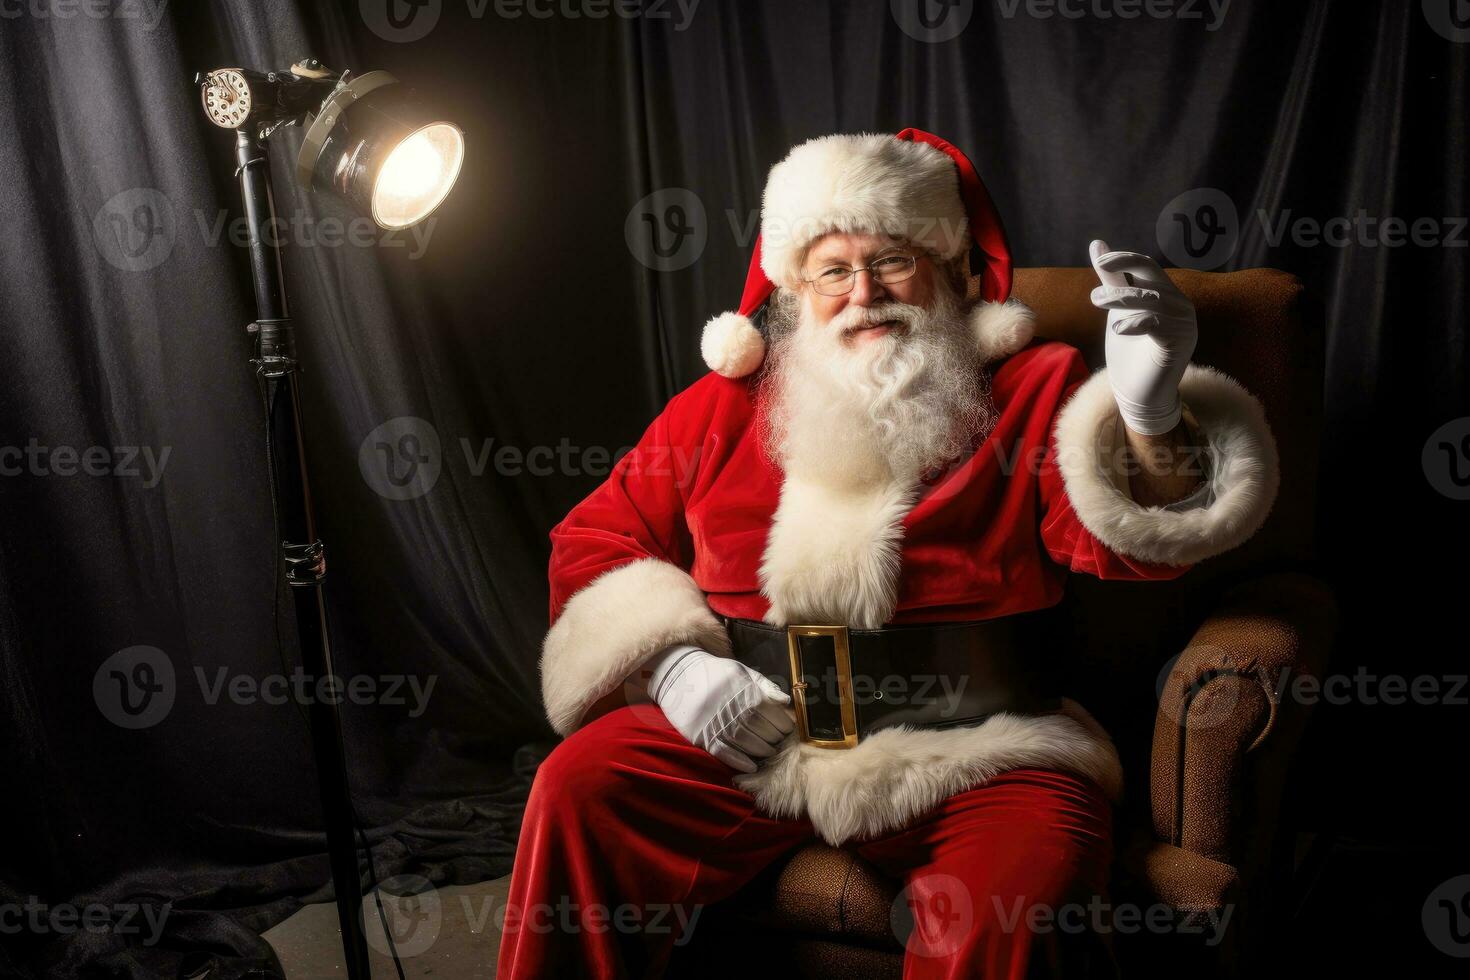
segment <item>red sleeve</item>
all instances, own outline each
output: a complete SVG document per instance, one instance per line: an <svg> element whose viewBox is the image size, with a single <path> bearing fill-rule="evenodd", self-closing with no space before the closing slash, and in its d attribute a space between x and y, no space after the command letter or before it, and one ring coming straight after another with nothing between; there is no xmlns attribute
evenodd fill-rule
<svg viewBox="0 0 1470 980"><path fill-rule="evenodd" d="M634 448L616 462L609 477L551 531L552 551L549 570L551 626L542 645L541 670L543 699L552 728L565 736L596 714L626 701L625 682L632 672L668 646L687 642L719 655L728 654L728 635L688 570L692 563L692 541L686 519L686 503L699 472L700 451L710 430L718 394L712 382L698 383L676 396L648 428Z"/></svg>
<svg viewBox="0 0 1470 980"><path fill-rule="evenodd" d="M682 404L678 395L649 426L637 444L615 464L607 479L551 530L552 553L549 568L550 590L550 622L555 623L568 599L601 574L638 559L657 558L687 571L692 563L692 545L685 517L685 493L693 478L698 446L678 445L672 437L673 421Z"/></svg>

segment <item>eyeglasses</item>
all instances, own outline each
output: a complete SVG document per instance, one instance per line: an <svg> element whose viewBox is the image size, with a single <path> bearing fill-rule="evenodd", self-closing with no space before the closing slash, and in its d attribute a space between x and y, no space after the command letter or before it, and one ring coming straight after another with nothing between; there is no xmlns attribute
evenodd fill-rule
<svg viewBox="0 0 1470 980"><path fill-rule="evenodd" d="M906 254L887 254L877 258L865 267L853 268L837 265L827 267L815 277L802 280L811 285L821 295L834 296L847 294L853 289L856 273L867 270L877 284L890 285L909 279L914 275L918 256Z"/></svg>

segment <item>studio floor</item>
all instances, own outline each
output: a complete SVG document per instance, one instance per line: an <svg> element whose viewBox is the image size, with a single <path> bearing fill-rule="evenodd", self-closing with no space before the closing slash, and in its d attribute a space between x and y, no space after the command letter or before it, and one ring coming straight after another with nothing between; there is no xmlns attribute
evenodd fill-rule
<svg viewBox="0 0 1470 980"><path fill-rule="evenodd" d="M1444 955L1428 941L1420 913L1422 900L1447 877L1470 869L1463 845L1435 846L1427 840L1415 846L1344 836L1324 841L1312 859L1300 862L1296 870L1296 911L1273 961L1285 974L1351 971L1386 975L1394 964L1413 964L1409 974L1421 978L1460 976L1465 960ZM398 946L405 978L493 979L509 882L508 876L471 885L431 888L414 895L396 896L383 892L384 910ZM281 961L287 980L341 980L345 977L335 905L314 903L264 934ZM396 980L397 975L374 907L367 918L373 980Z"/></svg>
<svg viewBox="0 0 1470 980"><path fill-rule="evenodd" d="M505 907L510 880L509 876L465 886L448 886L411 896L397 897L383 893L384 909L394 933L405 978L452 978L456 980L489 980L494 977L502 919L496 914ZM335 904L324 903L310 905L263 934L278 955L288 980L341 980L345 975ZM367 918L370 960L373 980L398 980L374 907Z"/></svg>

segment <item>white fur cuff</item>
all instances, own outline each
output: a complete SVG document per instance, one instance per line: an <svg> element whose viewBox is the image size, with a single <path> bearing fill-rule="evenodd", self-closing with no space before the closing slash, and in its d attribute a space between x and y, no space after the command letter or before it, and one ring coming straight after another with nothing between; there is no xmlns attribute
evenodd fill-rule
<svg viewBox="0 0 1470 980"><path fill-rule="evenodd" d="M548 718L558 734L567 735L576 728L587 708L616 689L641 663L671 645L688 642L718 655L729 655L728 634L708 606L704 594L691 576L673 564L653 557L627 563L598 576L570 598L544 640L541 662L542 694Z"/></svg>
<svg viewBox="0 0 1470 980"><path fill-rule="evenodd" d="M1189 364L1179 386L1180 397L1195 416L1209 456L1209 506L1188 508L1143 507L1132 500L1120 450L1123 442L1122 423L1105 369L1097 371L1062 408L1056 424L1057 459L1072 508L1085 527L1113 552L1153 564L1189 565L1239 546L1260 528L1274 503L1280 476L1278 451L1259 401L1230 377L1208 366Z"/></svg>

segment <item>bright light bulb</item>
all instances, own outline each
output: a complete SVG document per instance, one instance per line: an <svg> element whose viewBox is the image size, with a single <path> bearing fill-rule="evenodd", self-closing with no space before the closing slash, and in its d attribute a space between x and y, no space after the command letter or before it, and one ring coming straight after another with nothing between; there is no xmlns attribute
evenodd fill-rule
<svg viewBox="0 0 1470 980"><path fill-rule="evenodd" d="M387 229L405 228L423 219L439 205L455 183L464 155L463 134L451 123L437 122L413 132L395 147L381 166L374 187L372 198L373 217L378 224Z"/></svg>

